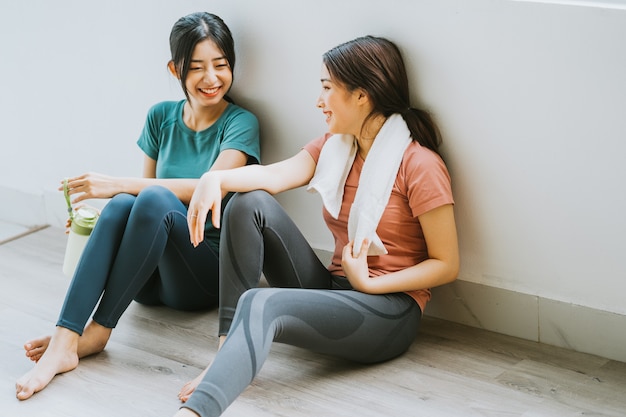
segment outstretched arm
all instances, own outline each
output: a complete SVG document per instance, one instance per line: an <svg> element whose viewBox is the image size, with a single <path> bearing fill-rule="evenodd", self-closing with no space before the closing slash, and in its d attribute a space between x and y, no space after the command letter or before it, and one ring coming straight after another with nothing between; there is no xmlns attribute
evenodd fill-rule
<svg viewBox="0 0 626 417"><path fill-rule="evenodd" d="M243 192L261 189L273 194L302 186L308 183L313 176L316 165L311 155L307 151L303 150L291 158L269 165L251 165L235 169L225 170L212 170L202 176L191 199L188 212L188 224L191 241L196 247L204 238L204 228L210 210L212 214L212 223L216 228L220 228L221 208L221 201L226 192Z"/></svg>
<svg viewBox="0 0 626 417"><path fill-rule="evenodd" d="M77 203L84 200L95 198L109 198L121 193L136 195L147 186L154 185L160 185L169 189L184 203L188 203L199 180L195 179L156 179L156 160L146 156L144 156L143 177L116 177L90 172L77 177L68 178L69 194L75 197L71 203ZM247 155L240 151L231 149L222 151L211 168L211 170L218 170L229 169L244 166L247 160Z"/></svg>

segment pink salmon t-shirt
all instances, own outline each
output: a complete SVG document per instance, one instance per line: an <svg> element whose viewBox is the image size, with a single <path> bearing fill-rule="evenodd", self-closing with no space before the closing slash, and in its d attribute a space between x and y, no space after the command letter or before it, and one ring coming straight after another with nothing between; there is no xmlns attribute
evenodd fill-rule
<svg viewBox="0 0 626 417"><path fill-rule="evenodd" d="M376 277L408 268L428 259L428 252L418 216L438 207L448 204L454 204L449 173L441 157L436 153L414 141L406 148L389 200L376 231L388 252L384 255L367 257L370 277ZM345 276L341 264L342 252L345 245L349 243L347 227L350 208L354 200L364 160L357 154L345 184L342 205L338 218L334 219L324 207L323 217L334 238L335 247L329 270L334 275ZM329 133L306 144L304 148L317 163L322 147L331 135ZM406 292L417 302L423 313L427 302L431 299L430 289L420 289Z"/></svg>

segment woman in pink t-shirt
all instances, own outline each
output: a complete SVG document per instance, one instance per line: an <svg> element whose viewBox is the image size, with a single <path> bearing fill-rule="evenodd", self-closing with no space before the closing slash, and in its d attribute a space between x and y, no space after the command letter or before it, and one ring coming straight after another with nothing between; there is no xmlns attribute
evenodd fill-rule
<svg viewBox="0 0 626 417"><path fill-rule="evenodd" d="M459 258L449 174L438 152L440 140L438 130L428 113L410 106L407 74L398 47L386 39L367 36L339 45L324 54L321 72L322 91L317 104L326 118L330 133L308 143L298 154L279 163L204 173L192 197L187 218L192 244L200 244L210 211L213 225L220 227L221 196L228 191L237 192L224 212L220 252L220 348L213 362L199 377L185 385L178 396L185 403L176 416L219 416L258 374L274 340L363 363L374 363L394 358L407 350L415 338L424 307L430 296L429 288L451 282L458 274ZM331 265L323 266L301 232L271 195L308 184L323 196L324 218L336 242ZM272 288L256 288L263 273Z"/></svg>

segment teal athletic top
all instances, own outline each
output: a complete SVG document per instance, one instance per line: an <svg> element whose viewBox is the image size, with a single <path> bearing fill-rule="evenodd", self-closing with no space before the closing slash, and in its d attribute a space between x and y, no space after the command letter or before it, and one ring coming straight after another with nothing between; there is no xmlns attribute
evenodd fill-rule
<svg viewBox="0 0 626 417"><path fill-rule="evenodd" d="M176 101L167 101L155 104L149 111L145 125L137 143L145 154L156 161L156 178L199 178L211 168L221 151L229 149L238 150L248 155L248 164L260 163L259 125L257 118L250 112L230 102L216 123L204 130L197 132L186 126L183 120L183 108L186 100ZM219 248L219 230L214 229L210 221L206 225L205 237L214 249ZM224 198L223 209L229 199L229 195Z"/></svg>

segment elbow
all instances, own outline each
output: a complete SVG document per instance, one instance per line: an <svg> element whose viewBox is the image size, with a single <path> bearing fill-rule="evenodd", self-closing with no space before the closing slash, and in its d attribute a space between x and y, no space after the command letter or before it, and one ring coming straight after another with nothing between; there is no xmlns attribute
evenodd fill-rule
<svg viewBox="0 0 626 417"><path fill-rule="evenodd" d="M436 286L444 285L452 283L457 280L458 276L458 270L455 270L451 269L442 274L442 275L438 282Z"/></svg>
<svg viewBox="0 0 626 417"><path fill-rule="evenodd" d="M265 186L261 188L264 192L265 191L271 195L275 195L279 193L281 191L278 187L270 186Z"/></svg>
<svg viewBox="0 0 626 417"><path fill-rule="evenodd" d="M457 280L460 270L460 262L458 258L447 263L447 267L443 277L442 284L448 284L453 282Z"/></svg>
<svg viewBox="0 0 626 417"><path fill-rule="evenodd" d="M451 283L457 280L459 272L459 270L457 269L455 270L450 272L447 283Z"/></svg>
<svg viewBox="0 0 626 417"><path fill-rule="evenodd" d="M431 270L433 276L428 281L428 288L438 287L444 285L449 284L455 281L459 274L459 263L452 261L445 261L440 259L435 265L437 265L436 269Z"/></svg>
<svg viewBox="0 0 626 417"><path fill-rule="evenodd" d="M451 263L450 272L450 282L452 282L456 280L457 279L460 272L460 259L458 255L455 258L454 262Z"/></svg>

